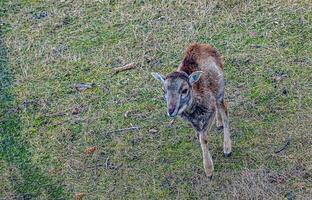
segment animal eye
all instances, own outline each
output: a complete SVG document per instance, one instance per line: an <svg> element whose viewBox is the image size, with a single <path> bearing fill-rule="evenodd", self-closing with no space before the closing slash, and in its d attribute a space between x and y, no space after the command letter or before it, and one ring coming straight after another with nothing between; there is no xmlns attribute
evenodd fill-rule
<svg viewBox="0 0 312 200"><path fill-rule="evenodd" d="M182 92L182 94L186 94L188 90L187 89L183 89Z"/></svg>

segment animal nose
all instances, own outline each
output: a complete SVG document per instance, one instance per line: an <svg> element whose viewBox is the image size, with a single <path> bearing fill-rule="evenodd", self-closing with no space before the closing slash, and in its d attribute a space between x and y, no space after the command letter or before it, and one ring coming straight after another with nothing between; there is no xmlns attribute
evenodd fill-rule
<svg viewBox="0 0 312 200"><path fill-rule="evenodd" d="M175 107L169 107L168 110L168 115L171 117L175 110Z"/></svg>

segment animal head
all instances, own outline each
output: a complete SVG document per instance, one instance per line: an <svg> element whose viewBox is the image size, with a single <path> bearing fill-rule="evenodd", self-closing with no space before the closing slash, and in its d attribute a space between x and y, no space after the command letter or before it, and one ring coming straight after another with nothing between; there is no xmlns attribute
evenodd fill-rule
<svg viewBox="0 0 312 200"><path fill-rule="evenodd" d="M192 97L192 85L199 80L202 73L202 71L196 71L189 75L186 73L182 71L177 71L171 73L165 77L157 73L152 73L152 74L154 78L162 83L162 87L164 92L164 97L166 101L167 105L167 113L169 117L174 117L181 113L190 105Z"/></svg>

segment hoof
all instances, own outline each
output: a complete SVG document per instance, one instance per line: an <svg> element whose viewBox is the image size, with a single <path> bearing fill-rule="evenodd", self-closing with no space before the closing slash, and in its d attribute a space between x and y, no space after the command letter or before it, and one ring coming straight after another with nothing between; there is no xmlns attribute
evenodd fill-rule
<svg viewBox="0 0 312 200"><path fill-rule="evenodd" d="M223 130L223 126L221 125L222 126L217 126L217 130L219 130L219 131Z"/></svg>
<svg viewBox="0 0 312 200"><path fill-rule="evenodd" d="M224 157L226 158L231 157L232 153L233 152L228 152L230 153L224 153Z"/></svg>

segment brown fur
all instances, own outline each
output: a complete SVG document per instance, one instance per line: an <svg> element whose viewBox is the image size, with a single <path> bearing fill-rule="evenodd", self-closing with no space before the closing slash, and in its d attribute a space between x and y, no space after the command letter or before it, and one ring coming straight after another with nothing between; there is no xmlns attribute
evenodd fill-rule
<svg viewBox="0 0 312 200"><path fill-rule="evenodd" d="M179 71L186 71L190 69L190 65L191 66L195 68L201 65L208 59L213 59L216 64L222 69L223 69L223 64L220 56L218 52L214 48L209 45L205 44L191 44L187 49L184 56L182 63L179 68Z"/></svg>
<svg viewBox="0 0 312 200"><path fill-rule="evenodd" d="M170 79L179 78L186 81L187 83L188 81L188 75L184 73L174 72L170 73L167 77L166 75L165 79Z"/></svg>
<svg viewBox="0 0 312 200"><path fill-rule="evenodd" d="M216 113L217 126L224 127L224 151L225 155L230 155L231 151L231 142L229 137L228 114L226 105L224 101L224 89L223 64L219 53L211 46L203 44L192 44L187 49L183 59L177 70L177 71L184 72L189 75L196 71L203 71L203 75L201 76L200 80L193 84L192 89L196 104L195 108L189 110L182 113L181 117L191 122L195 129L201 137L206 139L200 140L203 152L204 160L204 166L207 176L212 176L213 167L212 160L208 151L207 131L209 131L211 123L215 115L208 113ZM201 109L205 113L200 113ZM206 155L210 158L205 158Z"/></svg>
<svg viewBox="0 0 312 200"><path fill-rule="evenodd" d="M207 133L210 129L215 119L218 127L223 127L224 131L224 147L223 145L224 154L227 158L231 153L231 143L229 129L228 111L224 99L224 85L223 64L220 56L214 48L205 44L192 44L187 49L177 71L171 73L164 78L158 74L154 74L155 78L162 81L165 93L165 98L167 103L168 113L169 116L179 116L183 119L191 123L193 127L196 131L200 142L203 154L203 161L205 172L208 177L212 177L213 168L213 164L211 156L208 149L208 144Z"/></svg>
<svg viewBox="0 0 312 200"><path fill-rule="evenodd" d="M201 77L199 81L193 85L192 89L199 95L203 96L210 92L217 98L219 90L223 90L224 86L220 86L219 82L223 80L223 64L220 56L218 52L212 47L206 44L193 44L188 47L186 51L183 59L177 70L178 71L183 71L189 75L196 71L202 71L205 73ZM219 74L217 69L209 68L209 63L214 63L219 69Z"/></svg>

